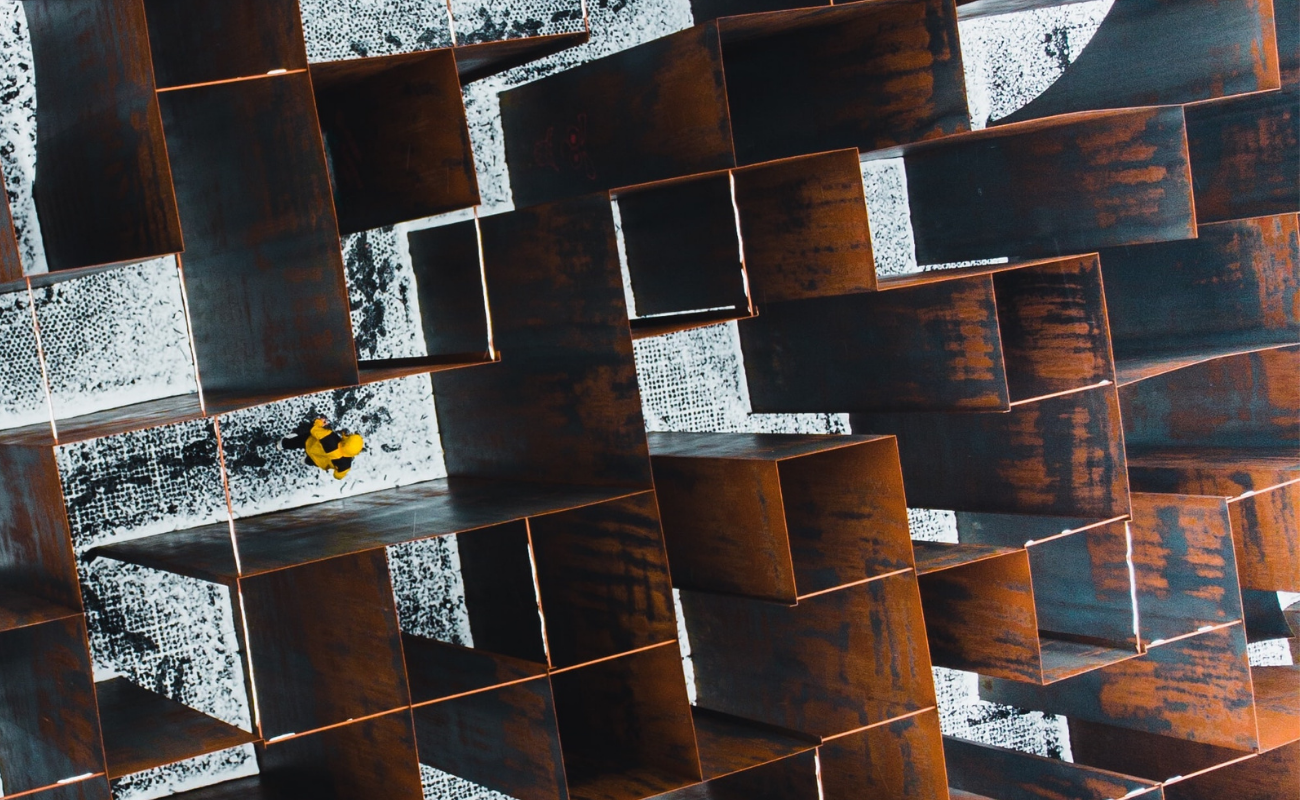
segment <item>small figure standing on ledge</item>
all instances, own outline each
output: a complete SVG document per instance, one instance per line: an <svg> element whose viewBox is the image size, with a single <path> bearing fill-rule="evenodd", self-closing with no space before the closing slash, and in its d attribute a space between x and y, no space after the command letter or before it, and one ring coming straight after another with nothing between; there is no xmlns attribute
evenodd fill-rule
<svg viewBox="0 0 1300 800"><path fill-rule="evenodd" d="M304 449L306 463L327 471L332 471L334 479L343 479L349 472L354 458L363 451L364 443L363 436L345 431L334 431L329 428L325 420L319 418L310 424L304 422L293 436L282 439L280 448L288 450Z"/></svg>

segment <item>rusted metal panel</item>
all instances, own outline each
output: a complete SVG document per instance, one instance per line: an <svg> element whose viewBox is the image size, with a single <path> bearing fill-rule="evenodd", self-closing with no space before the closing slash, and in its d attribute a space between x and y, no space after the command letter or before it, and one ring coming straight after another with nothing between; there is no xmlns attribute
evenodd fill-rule
<svg viewBox="0 0 1300 800"><path fill-rule="evenodd" d="M908 504L915 507L1108 519L1128 513L1128 485L1115 387L1105 386L1015 406L1006 414L921 413L853 415L850 422L855 433L893 434L898 437Z"/></svg>
<svg viewBox="0 0 1300 800"><path fill-rule="evenodd" d="M257 736L199 712L157 693L139 687L121 676L95 685L109 778L115 778L255 741Z"/></svg>
<svg viewBox="0 0 1300 800"><path fill-rule="evenodd" d="M678 639L666 556L654 493L648 493L530 519L529 525L550 661L556 669Z"/></svg>
<svg viewBox="0 0 1300 800"><path fill-rule="evenodd" d="M551 680L569 793L574 800L637 800L701 781L702 775L678 649L674 643L552 674Z"/></svg>
<svg viewBox="0 0 1300 800"><path fill-rule="evenodd" d="M1300 207L1300 87L1292 85L1275 91L1229 98L1191 105L1186 108L1188 145L1198 221L1211 222L1282 213L1295 213Z"/></svg>
<svg viewBox="0 0 1300 800"><path fill-rule="evenodd" d="M456 535L456 542L469 625L475 648L543 664L548 660L538 615L538 599L534 583L533 559L527 522L522 520Z"/></svg>
<svg viewBox="0 0 1300 800"><path fill-rule="evenodd" d="M143 0L39 0L23 3L31 41L37 88L37 149L42 158L34 189L48 266L52 270L140 260L185 250L154 81Z"/></svg>
<svg viewBox="0 0 1300 800"><path fill-rule="evenodd" d="M1278 593L1274 591L1248 589L1242 588L1241 593L1242 607L1248 642L1253 642L1271 639L1289 639L1293 637L1293 633L1282 610Z"/></svg>
<svg viewBox="0 0 1300 800"><path fill-rule="evenodd" d="M1249 752L1261 745L1243 627L1236 624L1151 647L1145 655L1090 671L1058 684L1042 687L994 678L982 679L981 698L1022 708L1035 708L1095 722L1100 722Z"/></svg>
<svg viewBox="0 0 1300 800"><path fill-rule="evenodd" d="M548 666L542 662L535 662L478 649L465 647L407 634L402 634L402 643L411 695L414 704L424 704L521 681L546 674Z"/></svg>
<svg viewBox="0 0 1300 800"><path fill-rule="evenodd" d="M23 280L23 268L20 257L7 192L0 198L0 284ZM0 187L4 186L4 176L0 171Z"/></svg>
<svg viewBox="0 0 1300 800"><path fill-rule="evenodd" d="M726 775L751 769L762 764L775 762L814 749L821 739L788 731L693 705L692 716L697 738L702 770L706 781Z"/></svg>
<svg viewBox="0 0 1300 800"><path fill-rule="evenodd" d="M421 762L518 800L567 800L568 795L550 682L544 677L419 707L413 711Z"/></svg>
<svg viewBox="0 0 1300 800"><path fill-rule="evenodd" d="M587 42L589 38L589 25L587 30L567 33L512 38L458 45L453 48L461 83L467 84Z"/></svg>
<svg viewBox="0 0 1300 800"><path fill-rule="evenodd" d="M486 218L481 223L486 274L492 300L495 344L505 354L501 363L482 369L445 371L432 376L440 429L449 474L456 475L649 487L651 480L636 374L608 195L602 194Z"/></svg>
<svg viewBox="0 0 1300 800"><path fill-rule="evenodd" d="M865 796L882 800L943 800L947 798L948 782L937 710L931 710L827 741L820 748L822 782L825 800L856 800Z"/></svg>
<svg viewBox="0 0 1300 800"><path fill-rule="evenodd" d="M1241 619L1242 607L1237 585L1237 564L1227 506L1222 498L1180 495L1133 493L1131 497L1133 517L1130 526L1135 585L1141 636L1145 643L1191 634L1206 625L1217 625Z"/></svg>
<svg viewBox="0 0 1300 800"><path fill-rule="evenodd" d="M44 790L30 796L32 800L111 800L112 796L109 783L105 777L99 776ZM190 800L188 793L185 797ZM200 800L199 797L192 800Z"/></svg>
<svg viewBox="0 0 1300 800"><path fill-rule="evenodd" d="M760 316L739 326L751 402L754 412L801 412L903 410L997 410L1007 408L1009 398L991 276L981 273L882 291L764 305Z"/></svg>
<svg viewBox="0 0 1300 800"><path fill-rule="evenodd" d="M735 200L751 293L757 302L764 303L876 290L877 283L861 169L856 148L785 159L733 170Z"/></svg>
<svg viewBox="0 0 1300 800"><path fill-rule="evenodd" d="M1199 225L1197 239L1109 249L1101 252L1108 312L1120 383L1128 383L1207 358L1300 339L1300 232L1295 214Z"/></svg>
<svg viewBox="0 0 1300 800"><path fill-rule="evenodd" d="M918 575L923 576L927 574L1012 553L1019 548L990 546L979 544L934 542L917 540L912 542Z"/></svg>
<svg viewBox="0 0 1300 800"><path fill-rule="evenodd" d="M1300 345L1296 345L1218 358L1120 388L1125 439L1133 449L1167 446L1190 447L1265 448L1292 447L1300 451L1300 361Z"/></svg>
<svg viewBox="0 0 1300 800"><path fill-rule="evenodd" d="M1259 748L1267 749L1300 740L1300 665L1251 667L1251 672L1259 733Z"/></svg>
<svg viewBox="0 0 1300 800"><path fill-rule="evenodd" d="M918 263L929 264L1011 256L1051 256L1092 251L1102 247L1191 238L1197 235L1186 134L1182 108L1174 106L1072 114L978 131L903 148Z"/></svg>
<svg viewBox="0 0 1300 800"><path fill-rule="evenodd" d="M1300 454L1295 445L1271 448L1165 447L1130 449L1128 464L1134 490L1154 492L1234 496L1247 491L1265 489L1294 479L1300 464Z"/></svg>
<svg viewBox="0 0 1300 800"><path fill-rule="evenodd" d="M695 22L701 22L721 17L807 7L828 6L832 4L830 0L691 0L690 6Z"/></svg>
<svg viewBox="0 0 1300 800"><path fill-rule="evenodd" d="M734 166L720 41L713 23L673 34L501 93L500 104L513 197L518 208L601 190Z"/></svg>
<svg viewBox="0 0 1300 800"><path fill-rule="evenodd" d="M652 800L820 800L817 763L815 753L808 751L715 778L681 789L655 796Z"/></svg>
<svg viewBox="0 0 1300 800"><path fill-rule="evenodd" d="M84 620L79 615L0 632L0 732L0 761L4 766L4 789L9 794L17 794L52 785L69 777L104 771L104 763Z"/></svg>
<svg viewBox="0 0 1300 800"><path fill-rule="evenodd" d="M995 272L993 276L999 331L1010 399L1014 402L1022 402L1115 379L1100 268L1096 257L1086 256Z"/></svg>
<svg viewBox="0 0 1300 800"><path fill-rule="evenodd" d="M698 705L792 730L823 736L844 733L935 704L934 690L924 638L921 600L911 571L803 599L794 607L747 598L682 590L681 598L696 676Z"/></svg>
<svg viewBox="0 0 1300 800"><path fill-rule="evenodd" d="M1077 111L1184 103L1279 88L1280 80L1273 0L1117 0L1085 47L1060 78L1029 103L995 123L1020 121ZM1178 58L1162 57L1177 52Z"/></svg>
<svg viewBox="0 0 1300 800"><path fill-rule="evenodd" d="M1242 588L1270 591L1300 591L1300 478L1289 483L1230 500L1228 506L1231 515L1233 537L1237 550L1237 564ZM1293 380L1300 381L1300 377L1293 376Z"/></svg>
<svg viewBox="0 0 1300 800"><path fill-rule="evenodd" d="M665 540L678 587L737 594L790 603L807 594L913 567L896 443L887 438L728 434L651 433L649 437L658 498L664 519Z"/></svg>
<svg viewBox="0 0 1300 800"><path fill-rule="evenodd" d="M919 580L931 657L936 665L1018 680L1043 682L1043 674L1037 621L1028 553L1020 550L1000 557L987 559L924 575Z"/></svg>
<svg viewBox="0 0 1300 800"><path fill-rule="evenodd" d="M310 71L330 172L340 232L347 234L473 206L480 200L455 58L449 50L438 51L312 64Z"/></svg>
<svg viewBox="0 0 1300 800"><path fill-rule="evenodd" d="M1072 718L1068 720L1072 753L1078 763L1157 781L1165 781L1180 776L1184 777L1224 766L1230 762L1250 757L1245 751L1116 726Z"/></svg>
<svg viewBox="0 0 1300 800"><path fill-rule="evenodd" d="M251 664L255 675L262 736L266 739L314 730L410 704L393 594L383 549L352 556L335 558L241 580L241 590Z"/></svg>
<svg viewBox="0 0 1300 800"><path fill-rule="evenodd" d="M1058 759L1049 758L945 736L943 744L950 785L955 788L1003 800L1053 800L1067 797L1073 800L1111 800L1115 798L1141 796L1154 800L1160 799L1160 789L1156 782L1102 770Z"/></svg>
<svg viewBox="0 0 1300 800"><path fill-rule="evenodd" d="M324 800L345 800L362 797L382 797L394 800L421 800L422 794L415 741L410 711L402 711L266 745L260 759L262 782L274 791L273 797L309 797Z"/></svg>
<svg viewBox="0 0 1300 800"><path fill-rule="evenodd" d="M28 446L0 445L0 542L0 575L6 588L27 593L78 611L82 608L74 554L63 499L61 482L51 446Z"/></svg>
<svg viewBox="0 0 1300 800"><path fill-rule="evenodd" d="M626 265L639 317L723 308L744 309L747 316L750 306L729 173L716 173L694 180L647 186L615 193L626 252Z"/></svg>
<svg viewBox="0 0 1300 800"><path fill-rule="evenodd" d="M1293 742L1256 755L1164 787L1167 800L1218 800L1230 796L1236 800L1270 800L1300 795L1300 742Z"/></svg>
<svg viewBox="0 0 1300 800"><path fill-rule="evenodd" d="M1110 643L1117 648L1135 651L1138 639L1134 629L1132 590L1127 557L1129 544L1123 520L1094 527L1027 546L1030 562L1039 629L1047 634L1096 643Z"/></svg>
<svg viewBox="0 0 1300 800"><path fill-rule="evenodd" d="M187 237L182 266L199 379L208 400L218 404L222 395L271 395L285 390L293 394L357 384L357 371L340 246L309 78L304 72L281 76L205 86L159 94L179 205Z"/></svg>
<svg viewBox="0 0 1300 800"><path fill-rule="evenodd" d="M223 80L264 75L275 70L293 70L307 68L299 0L143 0L147 19L153 69L158 87L162 89Z"/></svg>
<svg viewBox="0 0 1300 800"><path fill-rule="evenodd" d="M722 42L728 106L737 162L743 164L851 147L868 151L970 130L954 4L949 0L906 0L902 2L848 4L841 6L723 18L716 22Z"/></svg>
<svg viewBox="0 0 1300 800"><path fill-rule="evenodd" d="M416 286L423 336L430 357L476 354L480 359L492 351L491 326L485 291L476 224L471 222L411 231L407 237Z"/></svg>

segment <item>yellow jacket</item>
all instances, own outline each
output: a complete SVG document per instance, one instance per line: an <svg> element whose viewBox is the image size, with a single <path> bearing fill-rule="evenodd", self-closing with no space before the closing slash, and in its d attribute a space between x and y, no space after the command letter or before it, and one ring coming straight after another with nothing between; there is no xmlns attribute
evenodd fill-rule
<svg viewBox="0 0 1300 800"><path fill-rule="evenodd" d="M323 419L316 419L312 427L304 448L312 463L322 470L331 471L335 479L342 479L349 473L354 456L360 453L364 446L364 439L358 434L342 436L329 429Z"/></svg>

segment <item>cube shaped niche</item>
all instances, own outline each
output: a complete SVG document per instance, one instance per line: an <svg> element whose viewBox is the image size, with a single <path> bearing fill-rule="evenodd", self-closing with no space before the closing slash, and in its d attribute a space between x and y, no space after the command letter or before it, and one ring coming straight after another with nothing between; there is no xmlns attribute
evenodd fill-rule
<svg viewBox="0 0 1300 800"><path fill-rule="evenodd" d="M670 644L552 674L551 680L569 793L572 800L635 800L701 781L702 774L678 647Z"/></svg>
<svg viewBox="0 0 1300 800"><path fill-rule="evenodd" d="M635 307L631 323L634 334L647 335L681 328L684 323L699 324L752 316L752 311L729 172L723 172L684 181L672 181L619 191L612 195L622 224L622 241Z"/></svg>
<svg viewBox="0 0 1300 800"><path fill-rule="evenodd" d="M425 356L359 361L364 380L378 379L414 371L432 371L491 361L498 357L494 347L477 220L412 231L407 236L416 290Z"/></svg>
<svg viewBox="0 0 1300 800"><path fill-rule="evenodd" d="M469 207L480 200L455 57L449 49L408 54L313 64L310 69L333 185L340 232L346 234Z"/></svg>
<svg viewBox="0 0 1300 800"><path fill-rule="evenodd" d="M155 81L160 89L177 88L195 84L265 75L276 71L305 69L307 65L299 0L144 0Z"/></svg>
<svg viewBox="0 0 1300 800"><path fill-rule="evenodd" d="M272 790L268 796L278 798L312 798L316 800L349 800L353 798L384 798L394 800L420 800L423 796L417 759L415 735L409 711L404 710L276 742L268 742L261 754L259 784ZM235 793L231 797L246 798L249 794Z"/></svg>
<svg viewBox="0 0 1300 800"><path fill-rule="evenodd" d="M9 794L21 794L89 773L103 772L104 766L85 626L81 616L69 609L5 590L0 596L0 733L0 763L3 767L4 790Z"/></svg>
<svg viewBox="0 0 1300 800"><path fill-rule="evenodd" d="M263 737L268 740L311 731L410 704L395 606L384 550L375 549L348 556L341 556L243 578L241 583L253 682L256 688Z"/></svg>
<svg viewBox="0 0 1300 800"><path fill-rule="evenodd" d="M675 584L682 588L743 595L793 604L802 597L913 567L898 449L893 437L651 433L649 439L654 475Z"/></svg>
<svg viewBox="0 0 1300 800"><path fill-rule="evenodd" d="M416 707L413 711L421 763L519 800L564 800L568 797L561 749L550 682L544 676L514 684Z"/></svg>

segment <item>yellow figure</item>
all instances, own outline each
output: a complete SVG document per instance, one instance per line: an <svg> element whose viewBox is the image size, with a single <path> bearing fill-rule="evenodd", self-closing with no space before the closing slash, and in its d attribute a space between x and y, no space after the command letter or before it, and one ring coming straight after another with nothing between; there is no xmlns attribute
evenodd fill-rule
<svg viewBox="0 0 1300 800"><path fill-rule="evenodd" d="M358 434L339 433L329 429L325 420L317 418L314 422L303 444L308 460L322 470L331 471L335 479L342 479L349 473L354 457L361 453L364 447L364 438Z"/></svg>

